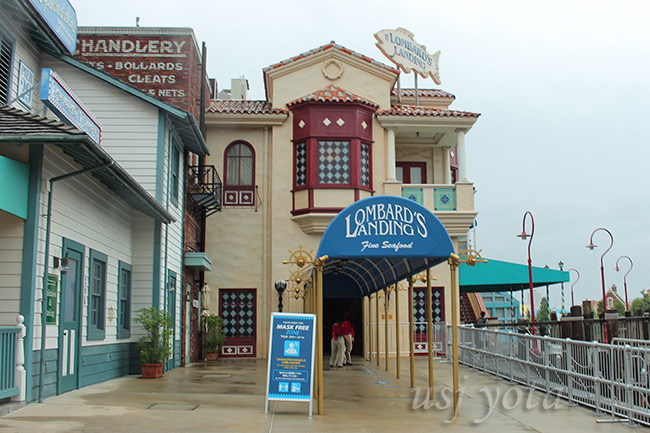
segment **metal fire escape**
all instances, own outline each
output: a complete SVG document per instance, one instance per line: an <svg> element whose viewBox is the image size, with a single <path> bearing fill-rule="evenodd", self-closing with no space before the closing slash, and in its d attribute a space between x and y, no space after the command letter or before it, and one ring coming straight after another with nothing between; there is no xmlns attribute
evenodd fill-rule
<svg viewBox="0 0 650 433"><path fill-rule="evenodd" d="M221 210L222 208L222 183L215 167L211 165L204 165L202 166L189 166L191 183L189 193L193 200L192 211L198 213L205 209L205 218Z"/></svg>

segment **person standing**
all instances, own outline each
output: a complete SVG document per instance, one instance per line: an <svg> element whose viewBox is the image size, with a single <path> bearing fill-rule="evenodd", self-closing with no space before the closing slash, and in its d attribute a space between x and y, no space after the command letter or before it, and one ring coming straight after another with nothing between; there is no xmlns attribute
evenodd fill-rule
<svg viewBox="0 0 650 433"><path fill-rule="evenodd" d="M332 326L331 349L331 354L329 364L330 368L338 367L336 368L341 368L345 362L345 344L340 321L336 321Z"/></svg>
<svg viewBox="0 0 650 433"><path fill-rule="evenodd" d="M340 328L345 342L345 355L344 364L352 366L351 353L352 349L354 340L354 328L349 320L346 316L340 324Z"/></svg>

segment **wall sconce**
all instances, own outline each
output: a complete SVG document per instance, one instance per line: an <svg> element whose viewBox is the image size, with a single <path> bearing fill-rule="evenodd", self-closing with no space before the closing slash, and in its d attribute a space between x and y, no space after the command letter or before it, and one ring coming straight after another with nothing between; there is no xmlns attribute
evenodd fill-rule
<svg viewBox="0 0 650 433"><path fill-rule="evenodd" d="M70 269L69 264L69 260L67 252L65 256L61 259L58 257L53 257L54 267L55 269L59 270L61 274L66 274L69 269Z"/></svg>

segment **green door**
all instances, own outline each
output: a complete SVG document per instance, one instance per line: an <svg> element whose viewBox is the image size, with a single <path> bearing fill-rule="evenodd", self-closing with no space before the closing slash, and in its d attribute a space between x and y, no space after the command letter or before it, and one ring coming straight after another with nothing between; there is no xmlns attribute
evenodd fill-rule
<svg viewBox="0 0 650 433"><path fill-rule="evenodd" d="M176 294L177 276L175 272L169 270L168 273L166 298L165 302L166 304L165 309L171 318L173 322L171 339L170 343L172 348L172 353L171 358L165 361L165 371L175 368L175 353L174 349L176 316Z"/></svg>
<svg viewBox="0 0 650 433"><path fill-rule="evenodd" d="M61 298L58 355L58 390L59 394L78 388L79 378L79 371L81 328L81 308L83 273L84 255L84 246L75 242L64 239L63 256L68 258L68 270L61 276Z"/></svg>

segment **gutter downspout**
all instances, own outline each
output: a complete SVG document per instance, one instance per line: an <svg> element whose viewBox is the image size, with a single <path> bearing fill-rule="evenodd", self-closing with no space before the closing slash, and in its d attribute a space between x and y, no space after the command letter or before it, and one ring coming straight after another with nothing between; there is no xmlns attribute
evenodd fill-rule
<svg viewBox="0 0 650 433"><path fill-rule="evenodd" d="M206 110L205 85L207 78L207 48L205 42L202 42L201 79L199 127L205 141L206 138L206 129L205 112ZM199 222L200 229L199 238L199 245L200 251L206 252L206 234L207 226L206 221L207 217L205 208L203 206L200 211ZM201 335L201 342L200 359L205 359L206 355L204 334L203 327L204 320L201 314L203 309L199 309L198 325ZM205 182L204 171L206 157L199 155L198 160L199 169L198 172L202 182ZM205 284L205 271L201 270L199 273L199 299L202 306L202 289Z"/></svg>
<svg viewBox="0 0 650 433"><path fill-rule="evenodd" d="M41 345L39 383L39 403L43 402L43 393L45 369L44 353L46 349L46 332L47 320L46 316L47 298L46 294L47 286L47 279L49 272L49 252L51 225L53 183L62 180L79 175L89 173L113 166L116 161L112 161L102 165L81 170L49 179L50 186L48 194L48 201L46 217L46 230L45 245L44 262L41 314Z"/></svg>

